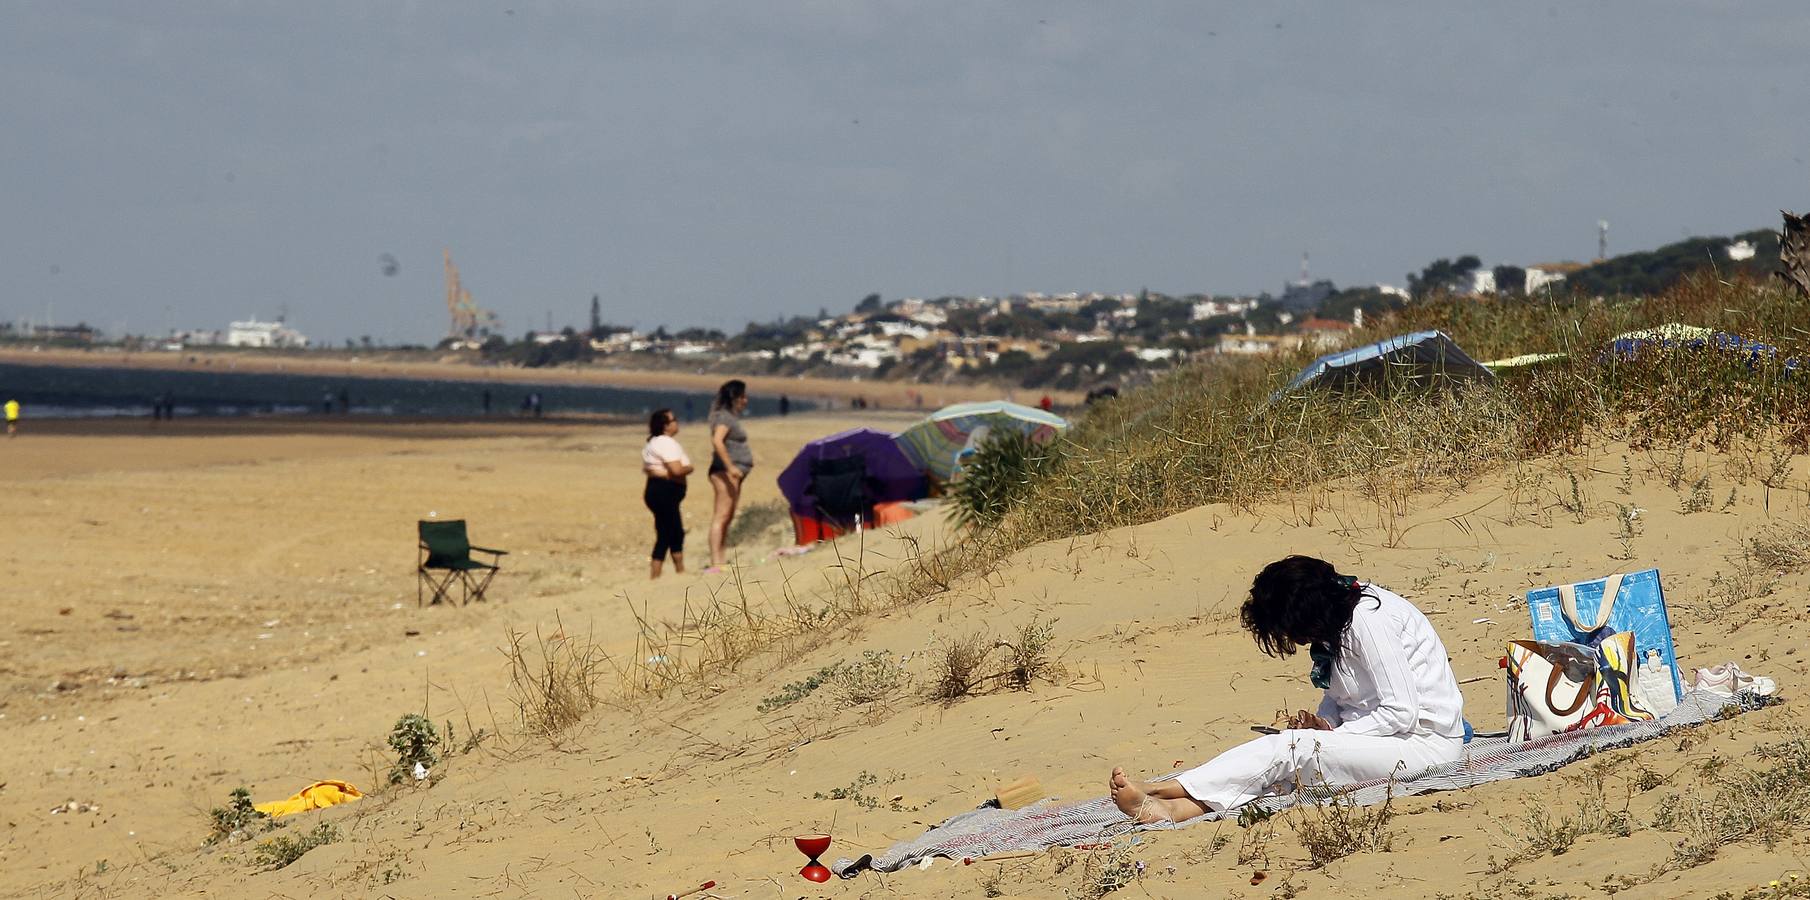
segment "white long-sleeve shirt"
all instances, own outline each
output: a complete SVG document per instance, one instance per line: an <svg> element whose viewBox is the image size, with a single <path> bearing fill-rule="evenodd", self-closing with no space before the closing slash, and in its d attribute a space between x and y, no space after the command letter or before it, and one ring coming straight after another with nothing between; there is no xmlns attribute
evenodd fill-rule
<svg viewBox="0 0 1810 900"><path fill-rule="evenodd" d="M1317 714L1334 725L1337 732L1379 736L1419 734L1458 738L1463 737L1462 696L1442 642L1425 615L1399 595L1380 587L1366 584L1364 596L1358 603L1343 637L1342 649L1334 665Z"/></svg>

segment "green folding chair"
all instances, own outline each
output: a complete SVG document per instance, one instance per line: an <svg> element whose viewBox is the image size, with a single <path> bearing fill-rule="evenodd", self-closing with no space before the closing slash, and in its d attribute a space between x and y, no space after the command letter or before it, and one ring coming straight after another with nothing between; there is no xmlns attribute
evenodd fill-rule
<svg viewBox="0 0 1810 900"><path fill-rule="evenodd" d="M418 607L423 604L426 588L433 589L428 605L449 601L449 591L454 584L461 584L463 591L462 604L474 599L482 600L491 580L499 569L500 558L506 551L473 546L469 543L465 520L421 520L418 524ZM471 555L473 551L492 555L492 561L487 563L474 560Z"/></svg>

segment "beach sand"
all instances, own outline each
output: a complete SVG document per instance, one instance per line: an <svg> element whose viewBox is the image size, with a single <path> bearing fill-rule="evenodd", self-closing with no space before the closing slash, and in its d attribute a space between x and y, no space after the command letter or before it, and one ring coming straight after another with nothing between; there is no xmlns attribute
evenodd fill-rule
<svg viewBox="0 0 1810 900"><path fill-rule="evenodd" d="M1417 602L1444 636L1479 729L1502 726L1501 648L1527 631L1527 588L1657 565L1664 569L1680 655L1688 667L1733 659L1794 695L1805 684L1803 573L1786 572L1771 592L1729 595L1744 541L1805 516L1802 466L1776 491L1740 479L1734 458L1692 453L1670 479L1660 463L1619 447L1474 481L1394 510L1350 489L1249 511L1207 506L1156 523L1025 549L986 577L957 579L918 602L789 645L650 700L615 695L554 743L523 732L503 652L510 632L585 638L633 669L641 621L660 632L724 597L751 610L809 611L833 591L861 590L860 572L909 561L916 547L961 538L932 516L790 559L771 555L787 536L779 526L742 545L734 574L644 580L651 519L640 504L635 426L579 425L515 434L28 435L4 444L8 632L0 640L1 894L24 896L665 896L714 879L713 897L1086 897L1104 854L1065 853L813 885L799 879L791 835L823 830L836 836L829 858L878 851L989 798L996 786L1028 773L1063 800L1100 795L1112 765L1155 774L1211 757L1284 708L1313 707L1304 658L1265 659L1236 626L1236 608L1254 570L1287 551L1320 554ZM1744 715L1539 777L1394 802L1389 848L1309 869L1292 814L1247 830L1227 823L1147 836L1129 852L1147 868L1123 896L1596 896L1625 875L1618 897L1714 896L1803 870L1801 832L1770 850L1754 841L1724 848L1704 865L1665 867L1681 834L1650 827L1662 796L1697 789L1704 759L1737 760L1797 729L1789 704ZM271 801L324 777L379 789L392 754L381 745L399 715L423 710L464 739L478 728L500 733L438 766L431 786L394 787L351 805L296 818L282 836L332 822L344 836L278 871L260 871L246 846L201 848L210 809L240 785ZM1034 618L1054 622L1059 671L1025 691L990 689L947 706L923 698L939 648L965 633L1009 634ZM414 521L429 514L469 519L474 542L512 551L485 604L417 609L414 598ZM761 704L822 667L873 649L901 659L917 683L868 708L838 708L821 694L766 712ZM813 415L749 421L760 462L747 493L752 505L777 500L772 477L803 441L856 423L898 427L902 417ZM1631 817L1630 836L1586 835L1559 855L1500 865L1524 846L1530 811L1573 816L1595 795ZM701 563L709 490L699 479L685 503L694 566ZM1631 539L1622 541L1616 504L1643 509ZM1709 509L1690 500L1701 477L1714 486ZM703 437L694 429L680 436L699 460ZM51 813L71 800L97 809Z"/></svg>

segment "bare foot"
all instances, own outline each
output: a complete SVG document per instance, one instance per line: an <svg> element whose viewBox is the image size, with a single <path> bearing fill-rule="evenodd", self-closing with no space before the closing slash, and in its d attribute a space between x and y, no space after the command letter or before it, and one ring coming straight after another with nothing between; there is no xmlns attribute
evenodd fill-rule
<svg viewBox="0 0 1810 900"><path fill-rule="evenodd" d="M1148 824L1170 820L1166 813L1166 805L1159 799L1150 797L1140 786L1130 780L1121 767L1114 767L1109 782L1110 793L1116 807L1124 814L1143 824Z"/></svg>

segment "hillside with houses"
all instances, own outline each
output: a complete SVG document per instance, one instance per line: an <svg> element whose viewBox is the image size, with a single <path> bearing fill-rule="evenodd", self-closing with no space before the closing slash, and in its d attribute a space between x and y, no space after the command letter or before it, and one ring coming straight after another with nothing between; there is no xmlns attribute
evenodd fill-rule
<svg viewBox="0 0 1810 900"><path fill-rule="evenodd" d="M738 335L710 329L640 331L599 322L595 305L591 328L534 333L514 344L494 336L486 342L448 345L479 352L489 361L531 366L592 363L616 367L919 381L978 380L1030 388L1085 390L1121 384L1199 357L1333 349L1351 343L1356 332L1386 327L1388 315L1426 296L1473 296L1481 302L1536 302L1543 296L1583 289L1592 294L1642 294L1661 289L1700 268L1715 267L1718 274L1765 277L1778 253L1778 234L1759 230L1727 238L1697 238L1649 251L1595 261L1486 266L1476 255L1436 260L1406 278L1407 287L1379 284L1342 288L1329 280L1308 278L1305 260L1300 277L1286 282L1278 293L1255 295L1078 292L890 299L871 293L846 314L830 313L751 323Z"/></svg>

